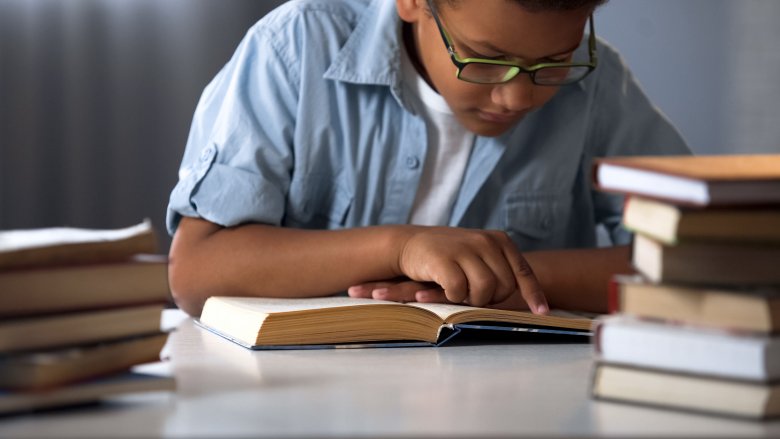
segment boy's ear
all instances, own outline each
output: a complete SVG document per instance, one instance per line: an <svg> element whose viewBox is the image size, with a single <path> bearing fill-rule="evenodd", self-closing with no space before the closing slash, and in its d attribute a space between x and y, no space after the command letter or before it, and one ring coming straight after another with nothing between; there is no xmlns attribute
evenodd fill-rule
<svg viewBox="0 0 780 439"><path fill-rule="evenodd" d="M396 0L398 15L404 21L410 23L414 23L420 20L426 9L427 5L425 0Z"/></svg>

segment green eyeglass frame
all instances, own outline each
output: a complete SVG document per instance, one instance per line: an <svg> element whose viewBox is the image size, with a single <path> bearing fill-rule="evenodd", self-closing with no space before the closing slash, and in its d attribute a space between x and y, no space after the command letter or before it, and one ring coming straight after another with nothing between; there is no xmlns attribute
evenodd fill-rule
<svg viewBox="0 0 780 439"><path fill-rule="evenodd" d="M428 0L428 4L451 60L457 69L456 74L458 79L468 82L482 84L498 84L508 82L521 73L527 73L534 84L549 86L559 86L575 83L583 79L597 67L596 39L595 35L593 15L589 16L589 62L559 63L541 63L526 67L509 61L496 60L479 58L462 58L457 55L452 42L441 22L436 6L432 0Z"/></svg>

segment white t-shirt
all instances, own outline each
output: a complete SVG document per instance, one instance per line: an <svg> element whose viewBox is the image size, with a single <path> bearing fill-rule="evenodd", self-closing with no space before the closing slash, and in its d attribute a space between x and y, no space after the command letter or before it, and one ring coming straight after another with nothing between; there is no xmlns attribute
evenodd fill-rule
<svg viewBox="0 0 780 439"><path fill-rule="evenodd" d="M420 225L448 225L454 201L457 196L474 142L476 136L464 128L456 119L443 97L431 88L421 75L417 72L404 49L402 57L403 78L406 89L414 98L416 108L425 121L427 129L428 146L417 194L410 214L409 223Z"/></svg>

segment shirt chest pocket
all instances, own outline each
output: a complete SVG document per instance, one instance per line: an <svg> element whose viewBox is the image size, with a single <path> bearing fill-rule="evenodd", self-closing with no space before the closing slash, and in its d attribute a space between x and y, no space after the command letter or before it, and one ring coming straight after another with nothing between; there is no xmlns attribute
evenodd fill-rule
<svg viewBox="0 0 780 439"><path fill-rule="evenodd" d="M571 194L556 195L536 194L514 194L507 199L504 214L504 229L518 246L523 251L553 248L559 248L565 239L566 230L571 210Z"/></svg>
<svg viewBox="0 0 780 439"><path fill-rule="evenodd" d="M286 226L305 228L324 229L336 229L344 227L353 204L353 197L351 192L342 185L328 185L321 181L312 181L303 185L303 190L293 186L290 192L287 211L284 222Z"/></svg>

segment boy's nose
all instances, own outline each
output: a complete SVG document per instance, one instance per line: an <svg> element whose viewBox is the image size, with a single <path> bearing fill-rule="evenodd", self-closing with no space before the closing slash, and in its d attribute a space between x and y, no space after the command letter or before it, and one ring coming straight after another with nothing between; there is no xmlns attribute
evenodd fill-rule
<svg viewBox="0 0 780 439"><path fill-rule="evenodd" d="M533 91L535 86L528 75L524 74L520 74L508 82L495 85L491 93L491 97L494 103L511 112L520 112L530 109L533 105Z"/></svg>

